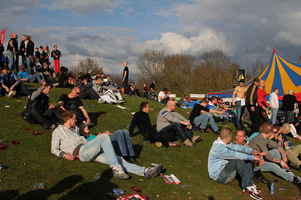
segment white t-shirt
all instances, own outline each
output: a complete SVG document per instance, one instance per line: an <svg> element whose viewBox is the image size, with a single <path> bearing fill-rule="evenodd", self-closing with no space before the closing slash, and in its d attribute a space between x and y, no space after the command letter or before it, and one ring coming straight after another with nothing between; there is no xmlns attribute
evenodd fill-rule
<svg viewBox="0 0 301 200"><path fill-rule="evenodd" d="M166 95L162 90L160 93L159 91L158 97L158 101L161 102L160 98L165 98L166 96Z"/></svg>

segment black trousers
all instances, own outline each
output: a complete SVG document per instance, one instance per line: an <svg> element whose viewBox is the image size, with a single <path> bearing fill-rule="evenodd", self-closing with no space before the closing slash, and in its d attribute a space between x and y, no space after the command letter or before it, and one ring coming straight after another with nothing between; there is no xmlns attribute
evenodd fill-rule
<svg viewBox="0 0 301 200"><path fill-rule="evenodd" d="M259 132L259 128L260 126L262 121L261 120L260 111L260 107L256 106L254 106L255 110L254 112L250 109L252 108L248 106L247 109L250 115L252 126L251 124L251 129L248 136L249 136L256 132Z"/></svg>
<svg viewBox="0 0 301 200"><path fill-rule="evenodd" d="M168 142L170 142L174 141L177 136L178 136L181 141L183 142L187 139L191 139L193 137L193 133L192 131L187 129L186 126L179 123L172 123L172 124L164 128L158 133L161 137L162 138L162 142L164 146L168 146Z"/></svg>
<svg viewBox="0 0 301 200"><path fill-rule="evenodd" d="M61 120L61 116L59 111L59 107L55 107L54 109L49 109L44 112L42 112L36 109L32 109L28 115L26 121L30 123L37 123L39 124L45 129L49 128L55 121L59 121Z"/></svg>

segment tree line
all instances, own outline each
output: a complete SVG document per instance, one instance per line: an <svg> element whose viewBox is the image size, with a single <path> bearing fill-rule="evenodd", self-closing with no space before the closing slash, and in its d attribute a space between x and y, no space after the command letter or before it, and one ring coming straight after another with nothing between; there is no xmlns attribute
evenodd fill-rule
<svg viewBox="0 0 301 200"><path fill-rule="evenodd" d="M148 84L156 80L158 83L158 91L165 87L178 96L185 94L195 93L200 94L205 94L209 92L215 92L229 90L235 86L237 79L237 69L241 68L238 63L229 61L231 60L220 50L214 50L210 52L207 52L197 57L186 54L182 54L168 55L165 51L151 50L146 50L143 55L141 55L137 61L138 73L138 84L140 87L144 83ZM252 69L247 71L246 81L250 80L259 71L264 67L259 58L253 66L252 64Z"/></svg>

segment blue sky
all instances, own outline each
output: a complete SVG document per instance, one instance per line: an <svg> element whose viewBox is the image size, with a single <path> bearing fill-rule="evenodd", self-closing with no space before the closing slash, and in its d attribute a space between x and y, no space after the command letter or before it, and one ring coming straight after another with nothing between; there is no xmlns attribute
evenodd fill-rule
<svg viewBox="0 0 301 200"><path fill-rule="evenodd" d="M122 60L128 60L131 71L136 72L136 60L146 49L163 50L170 54L183 53L199 56L204 53L217 49L222 50L233 62L237 62L243 68L250 67L259 57L266 65L275 47L282 57L296 63L301 55L301 29L300 25L301 17L301 2L297 0L284 1L276 0L210 0L196 1L154 0L150 1L110 0L55 0L51 1L41 0L12 0L1 2L0 15L0 29L7 28L5 44L6 46L9 32L18 33L20 43L22 34L30 35L37 46L48 44L52 48L54 44L58 44L58 49L62 51L63 56L61 60L62 65L69 67L74 66L79 61L89 57L95 59L104 69L108 73L122 73Z"/></svg>

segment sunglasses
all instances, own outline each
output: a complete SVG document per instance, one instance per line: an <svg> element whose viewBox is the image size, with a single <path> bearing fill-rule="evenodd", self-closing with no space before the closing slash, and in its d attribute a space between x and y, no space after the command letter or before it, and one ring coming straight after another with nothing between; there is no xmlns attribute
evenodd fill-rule
<svg viewBox="0 0 301 200"><path fill-rule="evenodd" d="M76 91L75 90L76 94L80 94L81 93Z"/></svg>

